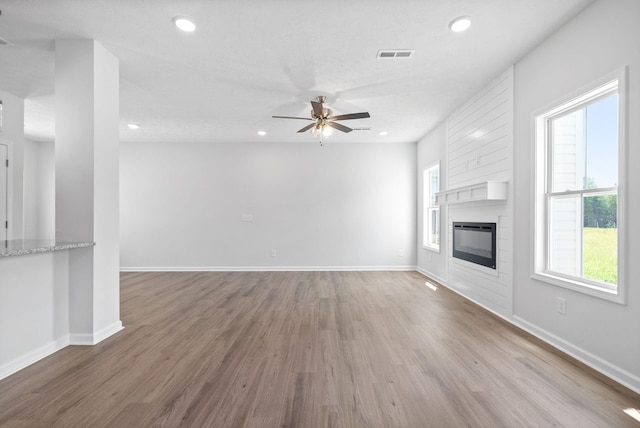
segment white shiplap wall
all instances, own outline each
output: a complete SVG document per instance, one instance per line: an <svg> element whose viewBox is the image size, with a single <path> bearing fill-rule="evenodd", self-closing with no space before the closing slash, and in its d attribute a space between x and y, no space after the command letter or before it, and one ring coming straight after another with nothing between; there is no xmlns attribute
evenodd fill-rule
<svg viewBox="0 0 640 428"><path fill-rule="evenodd" d="M450 244L452 236L452 222L458 221L479 222L494 222L498 225L497 248L497 270L491 269L453 258L449 249L448 262L448 286L499 315L510 318L512 313L513 244L513 195L512 190L513 166L513 68L511 67L460 108L447 118L447 188L451 189L490 180L502 180L510 182L507 201L488 201L449 205L446 234Z"/></svg>

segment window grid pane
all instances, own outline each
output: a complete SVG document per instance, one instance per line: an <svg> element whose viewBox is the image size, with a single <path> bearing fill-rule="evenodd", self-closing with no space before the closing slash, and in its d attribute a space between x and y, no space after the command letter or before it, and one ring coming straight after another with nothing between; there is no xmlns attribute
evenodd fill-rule
<svg viewBox="0 0 640 428"><path fill-rule="evenodd" d="M585 278L608 284L617 284L618 251L617 206L617 194L612 191L605 194L593 195L586 195L574 194L566 196L552 196L548 198L549 214L549 253L547 270L569 276Z"/></svg>
<svg viewBox="0 0 640 428"><path fill-rule="evenodd" d="M548 269L557 272L572 276L582 276L582 265L581 261L582 257L581 251L582 247L582 231L581 220L582 216L581 201L581 195L572 195L568 197L558 196L549 198L549 218L550 222L549 233L549 256Z"/></svg>
<svg viewBox="0 0 640 428"><path fill-rule="evenodd" d="M617 227L617 193L604 195L588 196L583 197L583 251L583 277L611 284L617 284L617 273L618 259L617 248L618 244Z"/></svg>
<svg viewBox="0 0 640 428"><path fill-rule="evenodd" d="M617 253L618 235L617 225L618 139L618 93L609 93L582 104L577 104L546 120L547 157L546 212L546 270L560 275L602 284L605 289L617 284L618 257Z"/></svg>

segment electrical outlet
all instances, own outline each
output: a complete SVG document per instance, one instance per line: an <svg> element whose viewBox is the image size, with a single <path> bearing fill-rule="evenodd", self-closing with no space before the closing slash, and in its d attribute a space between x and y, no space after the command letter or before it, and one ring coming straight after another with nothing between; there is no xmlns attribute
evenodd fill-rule
<svg viewBox="0 0 640 428"><path fill-rule="evenodd" d="M272 249L270 253L271 257L276 257L277 255L277 251L274 249Z"/></svg>
<svg viewBox="0 0 640 428"><path fill-rule="evenodd" d="M561 297L558 297L557 300L557 312L561 314L566 315L566 299Z"/></svg>
<svg viewBox="0 0 640 428"><path fill-rule="evenodd" d="M398 255L399 257L403 257L404 255L404 250L400 249L398 251Z"/></svg>

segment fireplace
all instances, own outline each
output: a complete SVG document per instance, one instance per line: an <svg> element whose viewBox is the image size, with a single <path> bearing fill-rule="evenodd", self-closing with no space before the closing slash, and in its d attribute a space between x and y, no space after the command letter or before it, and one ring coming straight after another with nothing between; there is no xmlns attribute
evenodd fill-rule
<svg viewBox="0 0 640 428"><path fill-rule="evenodd" d="M458 222L453 222L452 241L452 252L453 257L493 269L496 269L496 223Z"/></svg>

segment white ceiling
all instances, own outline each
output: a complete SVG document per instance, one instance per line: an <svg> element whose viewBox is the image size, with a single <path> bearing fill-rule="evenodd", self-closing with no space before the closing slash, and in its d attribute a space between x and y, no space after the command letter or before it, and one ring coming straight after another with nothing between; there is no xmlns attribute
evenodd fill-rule
<svg viewBox="0 0 640 428"><path fill-rule="evenodd" d="M299 0L1 0L0 36L15 45L0 48L0 88L25 99L25 135L34 140L54 140L54 39L59 38L94 38L120 60L120 133L122 142L195 142L314 141L310 133L296 134L306 122L271 118L275 115L309 116L309 100L324 94L335 114L369 111L372 117L342 123L354 127L370 127L371 131L335 132L331 141L369 142L373 141L416 142L468 98L591 2L585 0L325 0L321 2ZM199 27L193 34L182 33L173 26L172 18L177 15L191 16ZM472 16L473 25L465 34L450 33L448 22L460 15ZM412 59L375 59L380 49L415 49ZM129 121L142 124L136 132L125 127ZM264 138L257 135L258 129L269 132ZM380 130L388 131L388 136L377 135Z"/></svg>

